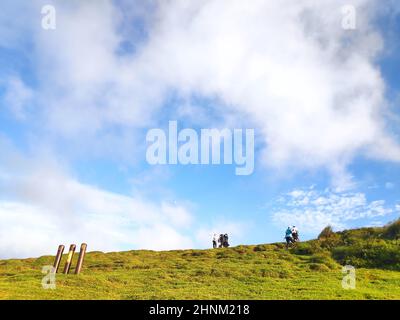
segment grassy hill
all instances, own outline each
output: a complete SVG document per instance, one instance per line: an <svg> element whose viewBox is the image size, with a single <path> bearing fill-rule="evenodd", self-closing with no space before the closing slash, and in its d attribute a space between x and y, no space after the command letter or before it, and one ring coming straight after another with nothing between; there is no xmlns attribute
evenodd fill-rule
<svg viewBox="0 0 400 320"><path fill-rule="evenodd" d="M318 239L298 244L294 249L286 250L282 244L239 246L227 249L168 251L164 252L140 251L117 252L113 253L91 252L86 255L83 272L79 276L56 274L56 290L42 288L41 281L44 276L41 272L42 266L53 264L54 256L46 256L35 259L11 260L0 260L0 299L400 299L400 222L381 228L367 228L334 233L328 228L323 231ZM351 264L356 267L357 286L355 290L346 290L342 288L342 264Z"/></svg>

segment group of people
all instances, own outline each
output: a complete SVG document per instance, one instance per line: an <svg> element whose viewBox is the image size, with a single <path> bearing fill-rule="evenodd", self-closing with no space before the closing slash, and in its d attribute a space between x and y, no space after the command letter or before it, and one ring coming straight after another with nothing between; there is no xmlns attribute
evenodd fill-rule
<svg viewBox="0 0 400 320"><path fill-rule="evenodd" d="M212 239L213 247L214 249L218 247L220 248L225 247L229 247L229 243L228 241L229 239L228 234L220 234L218 237L217 234L214 234Z"/></svg>
<svg viewBox="0 0 400 320"><path fill-rule="evenodd" d="M289 225L285 233L286 247L288 248L290 244L291 244L295 243L299 241L299 236L298 229L294 226L290 227Z"/></svg>
<svg viewBox="0 0 400 320"><path fill-rule="evenodd" d="M295 243L299 241L299 234L298 230L295 225L291 227L289 225L285 232L286 247L289 248L290 245ZM223 248L229 247L228 236L228 234L222 234L218 235L214 233L212 240L212 244L214 249L216 248L220 248L225 247Z"/></svg>

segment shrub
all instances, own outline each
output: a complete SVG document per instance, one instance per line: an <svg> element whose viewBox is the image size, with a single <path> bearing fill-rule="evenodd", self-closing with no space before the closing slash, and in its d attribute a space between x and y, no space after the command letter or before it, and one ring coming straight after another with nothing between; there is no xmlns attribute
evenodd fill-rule
<svg viewBox="0 0 400 320"><path fill-rule="evenodd" d="M358 243L352 246L343 246L333 249L332 255L336 260L342 264L350 264L357 267L365 267L389 269L396 270L400 270L400 251L398 245L389 241L379 240L375 240L368 243Z"/></svg>
<svg viewBox="0 0 400 320"><path fill-rule="evenodd" d="M320 238L319 241L321 247L325 249L331 249L338 246L342 245L343 243L342 237L338 234L337 233L333 233L333 234L326 238Z"/></svg>
<svg viewBox="0 0 400 320"><path fill-rule="evenodd" d="M383 233L383 237L387 239L391 239L395 240L400 239L400 219L398 219L398 220L392 223L385 227L385 231Z"/></svg>
<svg viewBox="0 0 400 320"><path fill-rule="evenodd" d="M318 237L319 241L320 239L332 237L335 233L334 234L332 227L330 226L328 226L324 228L319 235Z"/></svg>
<svg viewBox="0 0 400 320"><path fill-rule="evenodd" d="M303 242L299 243L292 249L290 250L294 253L300 255L311 255L322 251L323 250L320 245L317 241L311 241L307 242Z"/></svg>

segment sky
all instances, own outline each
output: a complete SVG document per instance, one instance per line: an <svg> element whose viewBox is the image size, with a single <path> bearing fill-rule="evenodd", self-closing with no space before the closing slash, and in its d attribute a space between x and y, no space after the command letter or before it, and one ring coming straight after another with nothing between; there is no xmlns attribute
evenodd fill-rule
<svg viewBox="0 0 400 320"><path fill-rule="evenodd" d="M0 258L23 258L55 253L58 245L86 242L89 250L110 251L140 249L162 250L210 247L213 233L229 233L231 245L282 242L286 226L297 225L301 240L314 239L327 224L338 230L368 226L380 226L399 218L400 212L400 5L392 0L296 0L268 1L169 0L121 1L101 0L67 1L17 0L3 3L0 12ZM169 121L176 121L179 130L190 128L199 133L204 129L254 129L254 171L248 175L235 175L235 164L150 164L145 157L150 143L145 139L150 129L158 128L168 133ZM49 16L46 5L54 9L54 16ZM54 28L47 28L50 17Z"/></svg>

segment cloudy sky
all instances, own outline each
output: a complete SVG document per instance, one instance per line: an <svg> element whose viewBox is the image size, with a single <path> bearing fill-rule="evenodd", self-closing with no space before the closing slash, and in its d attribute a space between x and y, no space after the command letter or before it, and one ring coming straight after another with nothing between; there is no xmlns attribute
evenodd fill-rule
<svg viewBox="0 0 400 320"><path fill-rule="evenodd" d="M400 216L400 4L390 0L281 0L226 1L210 0L85 1L17 0L1 4L0 17L0 258L25 257L54 253L58 244L87 242L90 250L209 248L212 233L230 233L232 245L282 241L285 226L298 225L302 240L314 237L328 223L337 229L384 224ZM149 165L146 161L146 134L150 128L167 128L170 120L176 120L180 129L222 128L252 128L255 133L255 167L252 176L235 176L235 165ZM55 29L43 29L44 5L52 5L55 10ZM355 8L355 28L348 28L349 18Z"/></svg>

